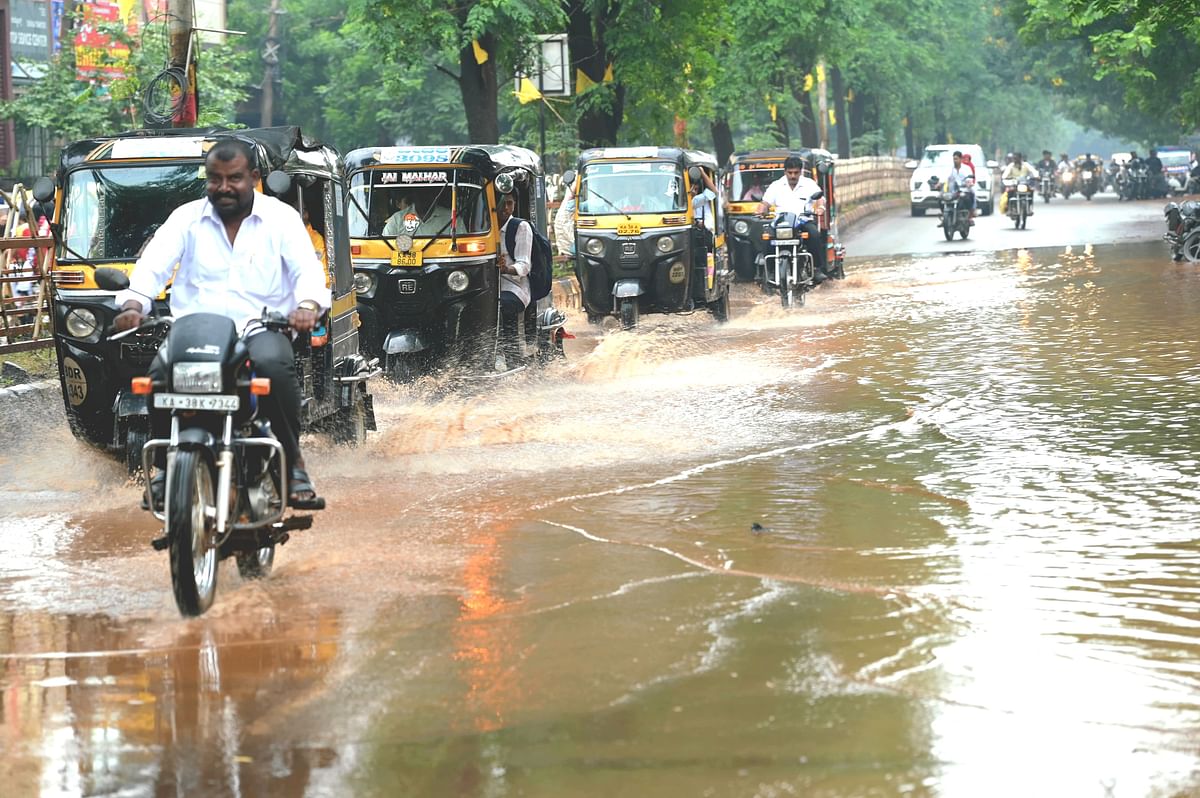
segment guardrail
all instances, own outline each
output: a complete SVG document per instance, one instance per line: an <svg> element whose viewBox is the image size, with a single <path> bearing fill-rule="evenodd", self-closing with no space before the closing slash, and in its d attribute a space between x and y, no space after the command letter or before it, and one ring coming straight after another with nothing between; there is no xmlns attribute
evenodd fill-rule
<svg viewBox="0 0 1200 798"><path fill-rule="evenodd" d="M903 158L866 156L836 161L836 196L841 207L855 205L875 199L908 192L908 180L913 170L905 168Z"/></svg>
<svg viewBox="0 0 1200 798"><path fill-rule="evenodd" d="M52 291L50 269L54 241L52 237L38 235L39 220L34 199L27 188L19 184L10 192L0 192L9 208L8 218L0 230L0 354L39 349L53 344L53 312L51 302ZM22 223L18 218L18 210L25 220L31 220L27 233L17 233Z"/></svg>

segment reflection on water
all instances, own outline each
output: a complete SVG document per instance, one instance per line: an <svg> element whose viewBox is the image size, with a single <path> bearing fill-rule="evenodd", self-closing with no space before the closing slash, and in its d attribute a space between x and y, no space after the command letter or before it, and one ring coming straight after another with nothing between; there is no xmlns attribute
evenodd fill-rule
<svg viewBox="0 0 1200 798"><path fill-rule="evenodd" d="M250 795L432 795L1179 796L1200 794L1196 508L1200 492L1195 393L1200 379L1200 274L1148 246L910 258L853 264L850 278L789 313L745 285L735 291L733 323L651 316L636 334L581 329L567 364L473 394L434 384L378 391L382 431L362 453L308 442L332 510L280 552L276 574L259 585L226 574L212 615L189 623L173 617L163 559L144 548L153 531L131 507L137 490L47 422L52 448L27 428L10 432L6 466L37 461L0 490L0 687L4 688L1 777L23 794L133 792Z"/></svg>

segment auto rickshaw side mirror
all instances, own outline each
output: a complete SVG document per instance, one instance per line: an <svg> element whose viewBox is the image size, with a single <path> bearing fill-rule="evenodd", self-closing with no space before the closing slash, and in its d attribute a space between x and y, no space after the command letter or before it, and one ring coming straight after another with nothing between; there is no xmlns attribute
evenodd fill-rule
<svg viewBox="0 0 1200 798"><path fill-rule="evenodd" d="M109 267L98 267L95 271L95 280L97 284L101 289L109 291L118 291L127 289L130 284L129 277L123 271Z"/></svg>
<svg viewBox="0 0 1200 798"><path fill-rule="evenodd" d="M824 198L825 194L823 190L819 190L810 196L810 201L818 200Z"/></svg>
<svg viewBox="0 0 1200 798"><path fill-rule="evenodd" d="M817 165L817 171L823 175L827 175L832 171L833 165L832 161L822 160Z"/></svg>
<svg viewBox="0 0 1200 798"><path fill-rule="evenodd" d="M703 172L699 167L693 166L688 169L689 180L692 185L701 184L703 183Z"/></svg>
<svg viewBox="0 0 1200 798"><path fill-rule="evenodd" d="M267 175L266 181L266 186L273 195L278 196L285 194L290 190L292 183L290 176L284 172L279 170L274 170Z"/></svg>
<svg viewBox="0 0 1200 798"><path fill-rule="evenodd" d="M44 176L38 178L34 183L32 189L32 194L37 201L44 203L49 203L54 199L55 193L55 183L50 179Z"/></svg>
<svg viewBox="0 0 1200 798"><path fill-rule="evenodd" d="M496 176L494 183L497 191L501 194L506 194L511 193L515 185L515 181L511 173L505 172Z"/></svg>

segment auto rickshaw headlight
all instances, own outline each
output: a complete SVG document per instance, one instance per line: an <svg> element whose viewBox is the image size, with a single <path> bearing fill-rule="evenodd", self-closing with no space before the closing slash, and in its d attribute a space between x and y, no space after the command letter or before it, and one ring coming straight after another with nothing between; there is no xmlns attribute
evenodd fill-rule
<svg viewBox="0 0 1200 798"><path fill-rule="evenodd" d="M66 314L65 325L67 332L72 336L78 338L87 338L93 335L100 327L99 321L96 315L92 310L85 308L73 308Z"/></svg>
<svg viewBox="0 0 1200 798"><path fill-rule="evenodd" d="M456 270L451 272L447 278L447 284L450 289L455 292L461 292L466 290L469 285L469 277L465 271Z"/></svg>
<svg viewBox="0 0 1200 798"><path fill-rule="evenodd" d="M671 236L667 235L659 238L656 243L656 246L659 252L664 254L669 252L674 248L675 244L674 240Z"/></svg>
<svg viewBox="0 0 1200 798"><path fill-rule="evenodd" d="M372 293L375 288L376 279L374 275L368 272L359 271L354 273L354 286L357 293L363 295Z"/></svg>
<svg viewBox="0 0 1200 798"><path fill-rule="evenodd" d="M603 254L604 250L604 241L599 238L589 238L585 245L585 249L587 253L593 256L599 256Z"/></svg>
<svg viewBox="0 0 1200 798"><path fill-rule="evenodd" d="M735 220L733 227L734 232L738 235L747 235L750 230L750 226L748 222L744 220Z"/></svg>
<svg viewBox="0 0 1200 798"><path fill-rule="evenodd" d="M669 281L673 284L677 285L683 283L686 277L686 272L684 264L679 260L671 264L668 274Z"/></svg>

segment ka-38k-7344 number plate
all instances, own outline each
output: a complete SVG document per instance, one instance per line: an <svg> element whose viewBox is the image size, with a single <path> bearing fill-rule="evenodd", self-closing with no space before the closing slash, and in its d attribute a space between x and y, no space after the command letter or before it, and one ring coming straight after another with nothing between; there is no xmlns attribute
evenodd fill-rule
<svg viewBox="0 0 1200 798"><path fill-rule="evenodd" d="M153 396L154 407L158 409L172 409L214 411L237 411L240 406L240 398L236 395L212 395L192 394L158 393Z"/></svg>

